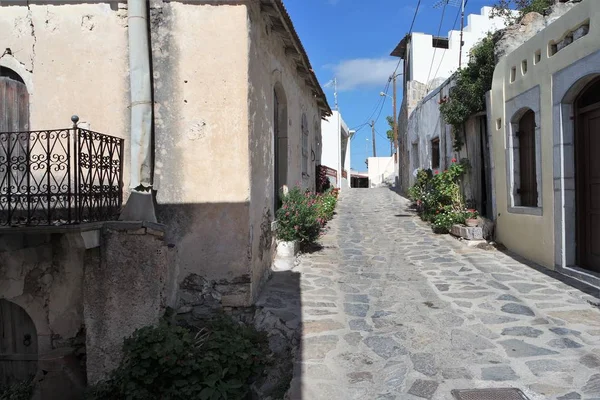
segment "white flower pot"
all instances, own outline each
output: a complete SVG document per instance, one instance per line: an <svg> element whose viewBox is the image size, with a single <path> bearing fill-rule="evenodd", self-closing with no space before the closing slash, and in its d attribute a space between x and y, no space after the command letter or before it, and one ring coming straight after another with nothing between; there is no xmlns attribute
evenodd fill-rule
<svg viewBox="0 0 600 400"><path fill-rule="evenodd" d="M289 242L283 241L278 241L277 244L275 257L272 270L277 271L288 271L294 268L295 258L299 248L298 242L293 241Z"/></svg>

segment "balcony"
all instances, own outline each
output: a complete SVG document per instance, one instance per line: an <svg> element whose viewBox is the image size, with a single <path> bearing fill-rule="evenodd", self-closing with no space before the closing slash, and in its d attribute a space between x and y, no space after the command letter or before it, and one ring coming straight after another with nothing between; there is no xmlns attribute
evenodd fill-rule
<svg viewBox="0 0 600 400"><path fill-rule="evenodd" d="M100 221L116 220L120 213L123 197L122 193L123 181L123 158L124 140L119 138L80 128L74 127L65 129L16 132L0 132L0 227L72 225Z"/></svg>

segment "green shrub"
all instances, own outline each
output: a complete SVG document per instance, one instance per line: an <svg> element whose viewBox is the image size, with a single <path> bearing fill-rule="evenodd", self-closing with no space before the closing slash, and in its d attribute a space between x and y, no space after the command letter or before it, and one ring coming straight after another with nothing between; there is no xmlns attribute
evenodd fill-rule
<svg viewBox="0 0 600 400"><path fill-rule="evenodd" d="M30 378L30 380L21 381L8 386L0 386L0 400L30 400L33 393L33 382Z"/></svg>
<svg viewBox="0 0 600 400"><path fill-rule="evenodd" d="M303 192L299 187L295 187L290 190L288 194L282 196L282 207L277 212L277 238L284 241L297 241L304 244L313 243L317 240L320 234L322 225L319 220L319 205L315 194L308 192Z"/></svg>
<svg viewBox="0 0 600 400"><path fill-rule="evenodd" d="M464 200L460 188L460 181L469 168L468 160L464 159L458 162L454 158L450 167L444 171L418 170L416 182L409 190L409 198L417 204L417 209L422 219L426 221L432 222L433 229L437 232L448 232L451 226L456 223L460 223L464 222L465 216Z"/></svg>
<svg viewBox="0 0 600 400"><path fill-rule="evenodd" d="M317 203L317 209L319 222L323 225L332 219L334 214L335 209L337 202L337 193L332 190L327 190L324 194L315 196Z"/></svg>
<svg viewBox="0 0 600 400"><path fill-rule="evenodd" d="M119 366L108 379L89 389L88 400L186 400L197 399L201 400L240 399L244 398L248 392L251 378L259 375L267 362L268 350L264 336L225 317L219 317L207 323L205 327L195 333L182 327L175 326L163 321L156 327L146 327L135 331L131 337L125 339L123 348L124 356Z"/></svg>

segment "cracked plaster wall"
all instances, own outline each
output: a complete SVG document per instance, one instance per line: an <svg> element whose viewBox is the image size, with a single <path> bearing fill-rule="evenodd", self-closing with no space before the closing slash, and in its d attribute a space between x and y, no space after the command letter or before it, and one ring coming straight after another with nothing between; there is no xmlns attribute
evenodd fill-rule
<svg viewBox="0 0 600 400"><path fill-rule="evenodd" d="M57 347L61 347L70 339L75 337L80 331L83 325L83 267L86 257L86 248L79 233L67 234L10 234L0 235L0 297L21 306L30 316L35 324L38 336L38 349L41 354Z"/></svg>
<svg viewBox="0 0 600 400"><path fill-rule="evenodd" d="M126 12L124 3L44 4L22 3L0 4L0 66L12 69L22 77L27 86L30 96L30 130L66 128L71 126L70 115L77 114L82 122L87 122L92 130L124 138L129 137L129 90ZM125 140L125 186L128 187L129 140Z"/></svg>

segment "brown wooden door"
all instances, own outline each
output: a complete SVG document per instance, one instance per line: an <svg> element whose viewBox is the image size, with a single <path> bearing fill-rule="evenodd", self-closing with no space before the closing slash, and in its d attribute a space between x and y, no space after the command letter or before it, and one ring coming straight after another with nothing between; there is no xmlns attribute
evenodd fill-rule
<svg viewBox="0 0 600 400"><path fill-rule="evenodd" d="M24 309L13 303L0 298L0 386L28 379L35 375L37 368L38 350L36 329L31 319Z"/></svg>
<svg viewBox="0 0 600 400"><path fill-rule="evenodd" d="M577 184L576 188L578 233L577 243L578 253L578 265L584 268L600 272L600 107L592 107L592 110L579 114L579 128L576 136Z"/></svg>
<svg viewBox="0 0 600 400"><path fill-rule="evenodd" d="M519 193L521 201L520 205L526 207L537 207L538 198L536 168L535 130L535 116L534 112L530 110L522 117L519 123L519 132L518 136L519 142L520 180Z"/></svg>

